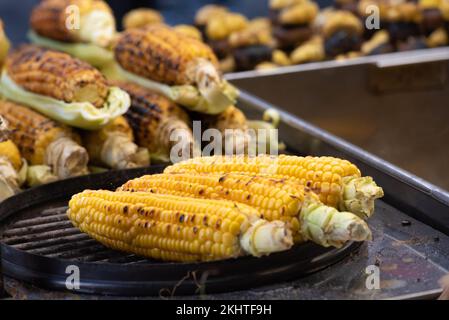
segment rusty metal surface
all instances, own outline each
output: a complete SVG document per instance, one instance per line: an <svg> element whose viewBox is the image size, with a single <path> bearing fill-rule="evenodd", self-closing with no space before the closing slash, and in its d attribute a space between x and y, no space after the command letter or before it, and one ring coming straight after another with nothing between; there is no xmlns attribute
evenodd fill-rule
<svg viewBox="0 0 449 320"><path fill-rule="evenodd" d="M379 202L374 217L369 221L374 237L372 242L364 245L355 253L345 260L319 272L304 278L267 287L252 290L213 295L207 295L190 297L181 297L188 299L362 299L390 299L399 297L430 298L436 297L441 290L437 281L449 270L449 237L421 223L391 207L383 202ZM47 291L6 278L5 285L8 294L15 299L104 299L104 297ZM366 268L371 265L377 265L380 270L380 289L368 290L365 284L367 279Z"/></svg>

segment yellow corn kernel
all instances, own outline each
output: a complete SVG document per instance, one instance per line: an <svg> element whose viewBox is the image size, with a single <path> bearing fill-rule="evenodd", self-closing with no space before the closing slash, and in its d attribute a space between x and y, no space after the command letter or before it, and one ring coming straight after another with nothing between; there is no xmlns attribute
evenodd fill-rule
<svg viewBox="0 0 449 320"><path fill-rule="evenodd" d="M324 204L343 210L353 212L361 216L370 216L374 209L374 200L383 196L382 188L377 186L371 177L362 177L359 169L353 164L346 160L330 157L303 157L283 155L276 157L262 155L257 157L239 156L223 156L203 157L191 159L166 168L166 173L191 171L201 173L224 173L239 172L257 175L262 174L278 178L286 178L291 179L315 192Z"/></svg>

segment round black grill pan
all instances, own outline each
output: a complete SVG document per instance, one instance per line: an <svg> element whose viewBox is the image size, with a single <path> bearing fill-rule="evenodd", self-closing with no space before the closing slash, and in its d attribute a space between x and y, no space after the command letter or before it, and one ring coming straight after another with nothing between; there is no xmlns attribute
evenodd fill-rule
<svg viewBox="0 0 449 320"><path fill-rule="evenodd" d="M288 251L261 258L245 257L223 261L203 263L170 263L157 261L109 249L74 228L65 215L67 203L72 195L86 189L114 189L130 179L146 174L160 172L164 166L154 166L149 168L116 171L80 177L54 183L27 191L9 199L0 205L0 224L2 272L7 276L48 289L57 290L67 290L66 281L75 266L79 271L80 287L74 292L101 295L130 296L166 296L224 292L247 289L301 277L324 268L342 259L359 246L352 242L340 249L320 247L312 243L300 244Z"/></svg>

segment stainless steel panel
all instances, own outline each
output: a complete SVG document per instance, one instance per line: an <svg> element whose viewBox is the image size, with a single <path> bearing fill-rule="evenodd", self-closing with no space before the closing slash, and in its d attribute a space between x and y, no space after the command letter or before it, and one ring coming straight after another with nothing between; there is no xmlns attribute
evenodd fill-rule
<svg viewBox="0 0 449 320"><path fill-rule="evenodd" d="M409 215L449 235L449 192L442 189L356 146L301 119L285 111L279 110L282 119L279 130L279 135L289 148L295 152L310 155L330 155L347 159L355 163L365 175L373 176L378 184L383 187L386 195L385 200L403 210ZM260 117L261 111L276 107L252 95L242 92L240 105L250 117Z"/></svg>
<svg viewBox="0 0 449 320"><path fill-rule="evenodd" d="M267 72L248 72L228 75L228 79L240 88L265 100L296 116L332 133L442 188L449 190L449 80L449 48L400 53L368 57L341 62L336 61L289 67Z"/></svg>

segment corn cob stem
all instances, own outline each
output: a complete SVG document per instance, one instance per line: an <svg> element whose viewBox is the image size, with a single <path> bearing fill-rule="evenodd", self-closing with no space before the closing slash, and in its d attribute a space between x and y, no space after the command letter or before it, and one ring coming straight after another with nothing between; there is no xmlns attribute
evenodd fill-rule
<svg viewBox="0 0 449 320"><path fill-rule="evenodd" d="M143 148L140 148L125 135L118 132L116 132L109 135L103 145L101 153L101 158L104 163L114 169L122 169L140 167L149 165L149 155L147 150Z"/></svg>
<svg viewBox="0 0 449 320"><path fill-rule="evenodd" d="M228 97L223 94L223 81L215 65L203 58L198 58L189 63L186 70L186 77L189 83L195 83L199 92L209 104L214 105L212 104L222 105L228 108L234 101L230 101Z"/></svg>
<svg viewBox="0 0 449 320"><path fill-rule="evenodd" d="M99 130L82 132L83 144L86 148L91 162L100 165L105 165L114 169L122 169L149 166L149 156L148 151L144 148L139 148L134 142L134 137L131 126L124 117L118 117Z"/></svg>
<svg viewBox="0 0 449 320"><path fill-rule="evenodd" d="M344 188L341 202L340 203L340 209L356 213L360 217L364 219L369 218L374 210L374 206L375 200L384 196L383 189L377 186L372 177L360 177L362 178L345 177L343 180Z"/></svg>
<svg viewBox="0 0 449 320"><path fill-rule="evenodd" d="M176 119L172 119L168 118L165 122L161 123L160 128L160 135L158 135L159 145L168 145L166 154L171 156L165 159L164 154L159 154L159 160L162 160L175 162L179 162L178 158L179 159L183 160L191 158L198 150L195 149L196 147L190 128L187 129L183 128L187 125L183 121Z"/></svg>
<svg viewBox="0 0 449 320"><path fill-rule="evenodd" d="M61 137L50 143L48 147L43 161L52 168L55 175L62 179L68 178L69 177L87 174L87 170L88 156L86 150L70 138L66 137Z"/></svg>
<svg viewBox="0 0 449 320"><path fill-rule="evenodd" d="M285 227L285 224L279 221L268 222L264 220L259 220L250 227L240 238L240 244L245 252L256 257L276 252L284 251L293 245L293 241L289 232Z"/></svg>
<svg viewBox="0 0 449 320"><path fill-rule="evenodd" d="M20 191L19 182L19 177L18 173L14 168L11 162L6 157L0 156L0 202L12 196Z"/></svg>
<svg viewBox="0 0 449 320"><path fill-rule="evenodd" d="M366 241L372 238L371 232L365 222L355 215L349 212L339 212L334 208L326 206L316 202L312 202L303 206L300 213L301 234L306 240L310 240L325 247L331 246L340 247L349 241Z"/></svg>
<svg viewBox="0 0 449 320"><path fill-rule="evenodd" d="M302 157L283 155L276 157L261 155L256 157L238 156L218 156L195 158L166 168L165 173L175 172L222 173L238 172L243 173L260 174L276 178L286 178L291 179L317 193L324 204L343 210L347 210L363 218L369 218L374 213L374 200L383 196L383 191L381 187L377 186L371 177L362 177L359 169L348 161L331 157Z"/></svg>
<svg viewBox="0 0 449 320"><path fill-rule="evenodd" d="M94 44L100 47L109 47L116 34L116 28L114 16L107 10L93 10L81 17L81 25L78 34L81 41Z"/></svg>

